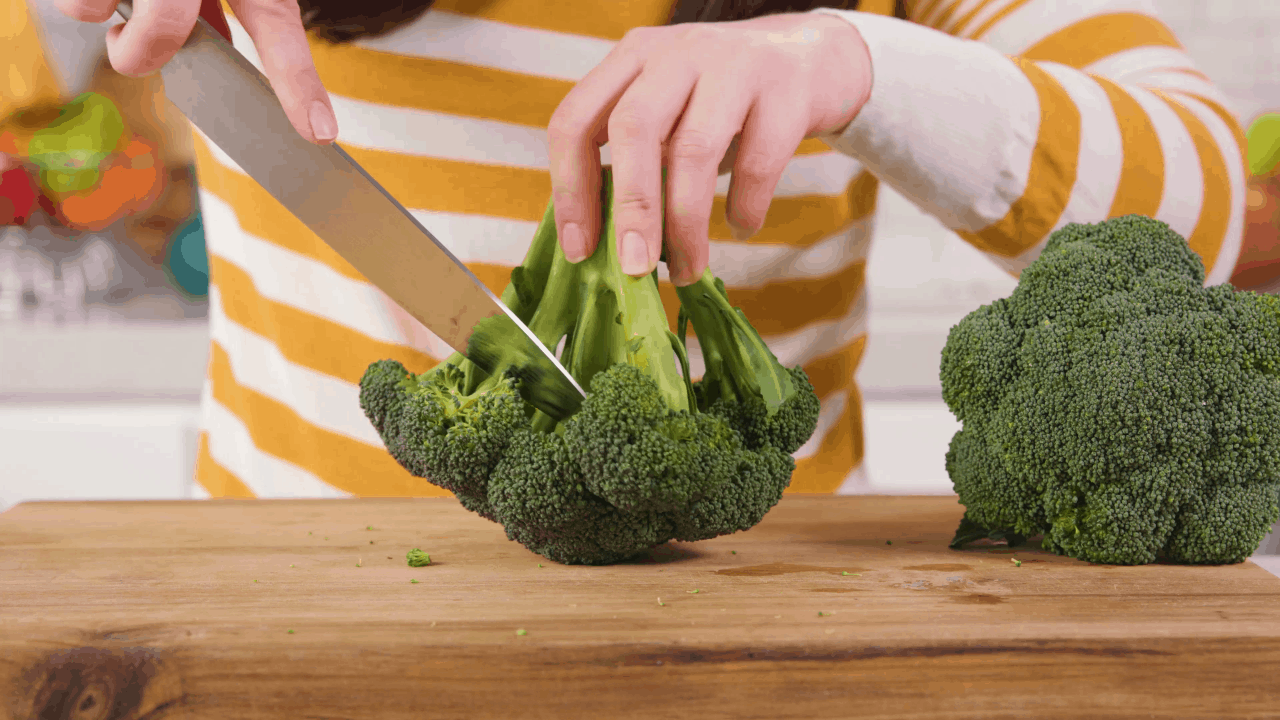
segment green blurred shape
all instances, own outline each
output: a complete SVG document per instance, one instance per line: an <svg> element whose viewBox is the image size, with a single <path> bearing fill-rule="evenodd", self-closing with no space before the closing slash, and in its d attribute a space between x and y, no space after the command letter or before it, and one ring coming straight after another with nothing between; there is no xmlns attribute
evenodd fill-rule
<svg viewBox="0 0 1280 720"><path fill-rule="evenodd" d="M1251 173L1255 176L1267 175L1276 170L1280 163L1280 113L1270 113L1260 117L1252 123L1246 134L1248 159Z"/></svg>
<svg viewBox="0 0 1280 720"><path fill-rule="evenodd" d="M67 175L69 170L95 170L107 159L117 146L124 132L123 117L113 102L99 93L87 92L60 108L58 117L45 128L35 132L29 144L29 155L32 162L47 171L61 171ZM75 184L81 180L60 179L58 182Z"/></svg>
<svg viewBox="0 0 1280 720"><path fill-rule="evenodd" d="M71 193L92 188L98 181L100 174L96 167L87 169L66 171L46 169L41 171L41 180L45 187L57 193Z"/></svg>

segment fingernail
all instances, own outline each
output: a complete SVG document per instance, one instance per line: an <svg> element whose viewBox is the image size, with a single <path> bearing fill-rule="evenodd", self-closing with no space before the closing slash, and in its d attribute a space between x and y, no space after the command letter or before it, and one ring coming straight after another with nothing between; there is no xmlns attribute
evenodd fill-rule
<svg viewBox="0 0 1280 720"><path fill-rule="evenodd" d="M638 276L650 272L650 267L647 247L641 234L636 231L627 231L622 238L619 250L621 267L627 275Z"/></svg>
<svg viewBox="0 0 1280 720"><path fill-rule="evenodd" d="M566 259L571 263L578 263L586 258L585 236L580 227L575 223L566 223L561 232L561 243Z"/></svg>
<svg viewBox="0 0 1280 720"><path fill-rule="evenodd" d="M336 118L331 110L322 101L314 101L311 106L309 117L312 132L315 138L320 141L329 141L335 139L338 133Z"/></svg>

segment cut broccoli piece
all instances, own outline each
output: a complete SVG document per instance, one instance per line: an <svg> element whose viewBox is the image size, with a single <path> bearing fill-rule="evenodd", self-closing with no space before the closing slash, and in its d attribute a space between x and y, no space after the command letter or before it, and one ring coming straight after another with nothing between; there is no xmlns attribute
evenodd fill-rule
<svg viewBox="0 0 1280 720"><path fill-rule="evenodd" d="M726 359L700 384L711 392L702 402L690 381L684 340L669 328L654 274L633 278L621 271L611 213L612 178L606 169L601 198L604 222L596 252L581 263L568 263L555 241L553 209L549 206L528 253L501 297L547 349L564 345L559 358L578 383L591 391L575 414L561 420L534 409L521 396L522 371L517 357L491 376L458 355L416 378L392 360L372 364L361 383L361 404L394 458L412 473L454 492L463 506L503 525L509 538L558 563L599 565L625 560L671 540L705 539L751 528L779 501L795 466L790 454L807 440L816 425L817 399L802 369L783 369L740 311L728 306L722 283L707 273L701 287L716 294L710 301L686 289L681 302L697 301L695 331L716 333L706 344ZM502 347L494 336L485 345Z"/></svg>

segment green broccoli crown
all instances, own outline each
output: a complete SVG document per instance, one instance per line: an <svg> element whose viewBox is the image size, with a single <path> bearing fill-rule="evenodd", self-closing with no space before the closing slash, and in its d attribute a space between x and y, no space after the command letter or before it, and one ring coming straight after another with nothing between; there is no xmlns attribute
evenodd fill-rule
<svg viewBox="0 0 1280 720"><path fill-rule="evenodd" d="M706 368L703 378L693 386L699 410L724 417L742 434L748 448L775 447L786 453L793 453L811 437L816 427L821 403L802 368L784 368L739 308L731 307L723 283L708 270L696 283L676 289L681 302L679 335L683 337L687 322L692 322Z"/></svg>
<svg viewBox="0 0 1280 720"><path fill-rule="evenodd" d="M490 481L490 497L498 520L505 528L510 539L551 560L566 564L603 565L625 559L673 539L674 529L670 520L661 512L629 512L618 509L588 489L571 447L556 433L522 432L513 439L510 451L496 469Z"/></svg>
<svg viewBox="0 0 1280 720"><path fill-rule="evenodd" d="M1184 563L1238 563L1254 551L1280 510L1280 298L1235 292L1229 284L1204 288L1204 267L1182 238L1160 221L1130 215L1094 225L1069 225L1050 238L1041 256L1024 271L1012 296L975 310L952 330L942 354L941 373L944 399L963 425L947 455L947 468L966 511L966 529L1043 536L1043 548L1093 562L1142 565L1161 558Z"/></svg>
<svg viewBox="0 0 1280 720"><path fill-rule="evenodd" d="M675 537L683 541L698 541L749 529L759 523L771 508L775 506L790 483L795 461L791 455L775 447L764 446L754 451L744 451L739 456L737 470L720 491L702 498L695 502L689 510L678 517Z"/></svg>
<svg viewBox="0 0 1280 720"><path fill-rule="evenodd" d="M463 506L503 525L509 538L552 560L569 564L604 564L621 561L672 539L704 539L751 528L778 502L795 466L790 454L807 440L816 426L817 398L803 370L782 368L740 311L729 307L721 283L708 273L701 284L716 294L694 331L720 333L713 351L728 358L699 385L712 388L713 400L701 403L690 379L684 339L670 330L654 273L637 279L622 272L611 215L611 178L606 170L601 202L605 221L597 251L581 263L568 263L558 246L550 204L523 263L501 297L546 348L560 348L559 360L589 394L577 412L561 421L533 408L520 396L522 382L529 382L521 357L503 357L502 327L480 324L472 333L488 351L498 353L498 373L490 377L459 354L416 378L392 360L372 364L361 381L361 404L394 458L409 471L455 493Z"/></svg>
<svg viewBox="0 0 1280 720"><path fill-rule="evenodd" d="M564 441L572 448L587 488L619 509L665 511L687 507L690 503L715 492L736 472L738 455L743 451L741 437L721 418L688 410L672 411L661 398L658 386L632 365L618 365L596 376L582 410L564 425Z"/></svg>

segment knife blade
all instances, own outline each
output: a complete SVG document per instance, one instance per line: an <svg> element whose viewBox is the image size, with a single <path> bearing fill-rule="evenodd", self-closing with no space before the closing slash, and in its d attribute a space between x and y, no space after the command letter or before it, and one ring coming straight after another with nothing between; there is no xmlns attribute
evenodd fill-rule
<svg viewBox="0 0 1280 720"><path fill-rule="evenodd" d="M446 343L488 373L496 372L501 358L516 357L522 395L533 406L560 420L577 411L586 393L533 332L426 228L336 143L322 146L309 142L294 129L267 78L201 17L184 45L161 70L166 96L188 119L278 201L371 282ZM132 16L131 2L122 0L116 10L127 22ZM488 338L501 338L510 345L495 348ZM474 336L477 325L484 326L483 339Z"/></svg>

